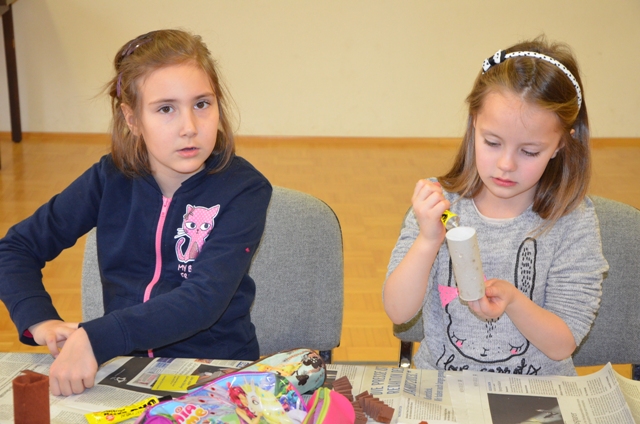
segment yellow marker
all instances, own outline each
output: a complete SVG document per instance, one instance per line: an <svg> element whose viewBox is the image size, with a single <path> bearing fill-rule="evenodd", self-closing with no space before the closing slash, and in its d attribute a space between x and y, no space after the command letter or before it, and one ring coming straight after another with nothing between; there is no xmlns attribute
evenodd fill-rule
<svg viewBox="0 0 640 424"><path fill-rule="evenodd" d="M459 222L460 220L458 215L446 209L442 215L441 220L446 229L449 230L453 228L455 228L459 226Z"/></svg>

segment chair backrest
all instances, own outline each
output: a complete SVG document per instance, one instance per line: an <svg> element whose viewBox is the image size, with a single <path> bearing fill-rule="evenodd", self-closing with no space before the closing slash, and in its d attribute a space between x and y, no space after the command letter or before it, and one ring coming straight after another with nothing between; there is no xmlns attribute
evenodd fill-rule
<svg viewBox="0 0 640 424"><path fill-rule="evenodd" d="M308 194L281 187L274 187L272 198L268 208L265 229L260 245L254 257L249 273L256 283L256 296L251 313L260 347L260 355L267 355L279 351L302 347L323 351L325 359L330 359L330 351L339 345L341 334L343 310L344 282L342 235L339 222L335 214L327 204ZM82 276L82 301L83 319L88 320L103 315L102 289L96 249L95 229L87 236Z"/></svg>
<svg viewBox="0 0 640 424"><path fill-rule="evenodd" d="M603 253L609 264L610 268L603 282L601 304L600 308L590 332L573 355L574 365L579 366L601 365L610 362L616 364L640 364L640 211L626 204L596 196L590 196L594 203L600 225ZM393 326L394 334L403 342L419 342L424 338L421 314L408 323Z"/></svg>
<svg viewBox="0 0 640 424"><path fill-rule="evenodd" d="M603 282L603 290L600 309L591 330L573 356L574 364L578 366L600 365L609 362L616 364L640 364L640 211L626 204L600 197L592 196L600 224L603 253L609 264L609 270Z"/></svg>

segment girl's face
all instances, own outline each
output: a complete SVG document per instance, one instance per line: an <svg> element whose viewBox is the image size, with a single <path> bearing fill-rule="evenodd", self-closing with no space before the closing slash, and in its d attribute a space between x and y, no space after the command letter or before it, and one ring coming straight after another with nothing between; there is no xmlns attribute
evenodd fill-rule
<svg viewBox="0 0 640 424"><path fill-rule="evenodd" d="M562 129L558 117L552 112L526 102L509 90L493 91L486 95L483 104L474 121L476 166L484 187L474 199L476 206L483 215L494 218L511 218L519 215L532 204L538 182L550 160L559 152Z"/></svg>
<svg viewBox="0 0 640 424"><path fill-rule="evenodd" d="M210 156L215 146L219 120L219 113L216 96L206 73L199 67L190 63L167 66L153 71L140 81L140 114L137 118L128 105L123 105L123 111L131 131L136 135L142 135L147 149L152 173L165 195L171 197L180 184L203 168L205 160Z"/></svg>

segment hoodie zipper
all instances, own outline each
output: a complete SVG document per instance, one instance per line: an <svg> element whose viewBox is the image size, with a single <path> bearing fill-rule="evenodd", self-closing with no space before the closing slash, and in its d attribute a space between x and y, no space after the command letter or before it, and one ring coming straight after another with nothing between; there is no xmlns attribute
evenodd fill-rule
<svg viewBox="0 0 640 424"><path fill-rule="evenodd" d="M159 280L162 267L161 245L162 239L162 232L166 218L167 212L172 199L163 196L163 204L157 226L155 238L155 248L156 258L154 274L151 280L146 287L143 299L143 302L146 302L150 299L152 290L155 285ZM148 353L148 357L154 357L153 350L149 348Z"/></svg>

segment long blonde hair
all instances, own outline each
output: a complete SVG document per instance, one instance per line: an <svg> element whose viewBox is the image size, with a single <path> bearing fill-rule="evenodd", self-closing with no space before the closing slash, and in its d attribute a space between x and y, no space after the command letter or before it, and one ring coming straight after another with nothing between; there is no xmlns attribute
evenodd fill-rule
<svg viewBox="0 0 640 424"><path fill-rule="evenodd" d="M533 211L547 221L542 227L553 225L556 221L576 208L584 198L587 192L591 173L590 138L586 103L579 104L577 91L569 78L558 66L537 58L523 56L508 58L503 62L493 66L484 73L480 72L475 81L471 92L466 99L469 109L466 131L456 158L449 171L437 179L446 190L471 198L480 192L483 184L478 174L475 161L475 145L474 122L488 93L497 90L507 90L516 94L528 102L555 113L558 117L563 132L558 153L548 164L540 179L534 196ZM583 88L577 63L569 47L562 43L550 43L542 36L532 40L519 43L507 49L506 53L521 51L530 51L544 54L558 61L568 69Z"/></svg>
<svg viewBox="0 0 640 424"><path fill-rule="evenodd" d="M218 172L226 167L235 153L235 144L226 100L227 94L219 78L216 64L201 37L181 30L157 30L140 36L125 44L117 53L114 60L115 76L105 87L111 98L112 115L111 136L111 152L115 165L126 175L133 177L151 173L147 149L142 136L137 136L130 131L121 107L124 103L131 108L137 117L140 112L140 81L152 72L166 66L188 63L192 63L199 67L208 75L217 100L219 112L219 127L212 156L220 157L211 173Z"/></svg>

